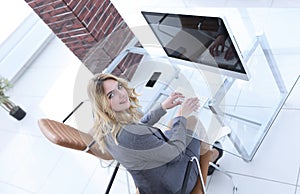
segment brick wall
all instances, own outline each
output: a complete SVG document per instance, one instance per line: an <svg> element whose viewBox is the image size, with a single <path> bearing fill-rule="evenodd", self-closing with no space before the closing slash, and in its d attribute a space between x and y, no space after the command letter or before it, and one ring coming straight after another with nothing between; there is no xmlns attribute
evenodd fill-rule
<svg viewBox="0 0 300 194"><path fill-rule="evenodd" d="M129 42L134 36L112 3L108 0L25 0L28 4L39 16L65 44L93 73L101 72L119 53ZM128 66L138 63L141 58L141 55L130 55L131 60L126 60ZM112 32L117 32L117 35L112 35ZM127 65L123 62L122 66Z"/></svg>

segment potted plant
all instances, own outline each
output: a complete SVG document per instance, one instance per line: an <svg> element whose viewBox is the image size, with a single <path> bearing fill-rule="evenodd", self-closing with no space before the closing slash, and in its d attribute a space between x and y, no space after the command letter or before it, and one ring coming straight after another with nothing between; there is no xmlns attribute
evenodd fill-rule
<svg viewBox="0 0 300 194"><path fill-rule="evenodd" d="M9 81L9 80L5 78L0 76L0 106L4 108L5 110L9 112L9 114L18 120L20 120L24 118L26 114L26 113L22 108L17 105L14 104L9 98L9 96L5 95L5 92L11 88L12 86L12 85Z"/></svg>

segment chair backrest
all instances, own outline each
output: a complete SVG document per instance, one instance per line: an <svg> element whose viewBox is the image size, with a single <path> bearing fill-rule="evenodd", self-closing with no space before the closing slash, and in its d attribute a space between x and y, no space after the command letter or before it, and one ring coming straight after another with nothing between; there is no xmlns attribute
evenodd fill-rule
<svg viewBox="0 0 300 194"><path fill-rule="evenodd" d="M93 146L88 146L93 142L93 138L90 134L82 132L75 128L61 122L45 118L43 118L38 120L38 125L42 132L48 140L55 144L68 148L77 150L84 151L102 159L107 160L112 160L113 158L107 153L102 153L98 147L97 144Z"/></svg>

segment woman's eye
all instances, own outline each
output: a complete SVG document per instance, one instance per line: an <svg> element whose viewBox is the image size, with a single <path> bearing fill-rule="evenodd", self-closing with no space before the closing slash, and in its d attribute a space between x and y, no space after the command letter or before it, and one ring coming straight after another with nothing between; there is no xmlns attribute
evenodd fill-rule
<svg viewBox="0 0 300 194"><path fill-rule="evenodd" d="M122 89L123 88L122 84L119 84L118 87L118 89Z"/></svg>
<svg viewBox="0 0 300 194"><path fill-rule="evenodd" d="M109 99L113 98L114 96L113 92L112 94L111 92L108 96Z"/></svg>

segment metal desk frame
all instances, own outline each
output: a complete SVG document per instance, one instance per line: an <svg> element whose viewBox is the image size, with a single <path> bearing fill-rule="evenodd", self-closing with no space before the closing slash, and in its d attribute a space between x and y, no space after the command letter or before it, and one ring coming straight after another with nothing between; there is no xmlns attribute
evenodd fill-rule
<svg viewBox="0 0 300 194"><path fill-rule="evenodd" d="M267 61L269 67L276 82L276 84L282 96L282 98L277 107L274 108L273 114L267 123L264 124L234 115L223 112L220 108L219 105L235 81L237 79L230 77L226 77L223 83L213 98L209 103L209 108L213 113L222 126L226 126L229 125L223 122L222 117L225 116L229 116L239 120L243 122L247 122L265 128L266 131L259 141L256 144L254 150L251 154L248 154L245 148L242 144L238 136L232 131L228 136L242 159L248 162L252 160L255 154L267 132L270 127L281 109L288 95L288 93L282 78L276 61L271 50L265 34L257 36L253 44L253 45L249 51L245 56L245 63L248 62L251 56L258 47L261 46L262 50Z"/></svg>

